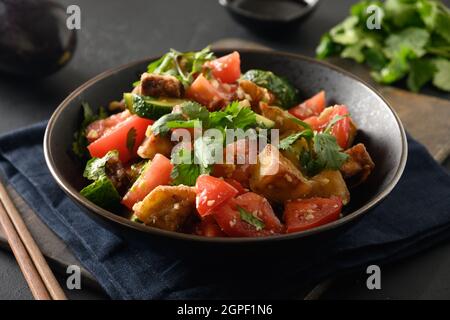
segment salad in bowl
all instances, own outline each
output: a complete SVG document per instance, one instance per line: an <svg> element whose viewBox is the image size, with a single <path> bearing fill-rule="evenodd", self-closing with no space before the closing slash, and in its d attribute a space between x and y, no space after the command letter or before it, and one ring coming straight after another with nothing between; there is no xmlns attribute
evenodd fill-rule
<svg viewBox="0 0 450 320"><path fill-rule="evenodd" d="M83 103L84 120L72 143L73 152L85 166L83 175L87 182L79 192L90 201L103 208L116 212L125 211L133 222L160 229L209 237L266 237L309 230L340 219L343 207L350 203L352 188L364 183L373 171L375 165L364 144L354 142L358 129L346 105L327 104L326 92L321 91L312 97L300 97L298 91L283 75L260 69L241 70L240 54L236 51L218 58L208 47L200 51L183 53L173 50L150 64L120 101L114 101L94 115L87 102Z"/></svg>

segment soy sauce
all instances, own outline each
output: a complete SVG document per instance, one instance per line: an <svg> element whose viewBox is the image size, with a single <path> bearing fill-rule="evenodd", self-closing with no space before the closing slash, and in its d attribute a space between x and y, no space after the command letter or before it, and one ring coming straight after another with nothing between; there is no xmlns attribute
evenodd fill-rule
<svg viewBox="0 0 450 320"><path fill-rule="evenodd" d="M279 20L288 20L296 16L298 12L304 10L307 5L303 1L297 0L236 0L231 2L232 6L239 10L246 11L254 15L264 18Z"/></svg>

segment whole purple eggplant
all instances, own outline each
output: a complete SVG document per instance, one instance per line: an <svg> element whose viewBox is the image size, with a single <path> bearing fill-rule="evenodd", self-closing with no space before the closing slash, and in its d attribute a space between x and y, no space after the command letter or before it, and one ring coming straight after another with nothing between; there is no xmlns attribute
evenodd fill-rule
<svg viewBox="0 0 450 320"><path fill-rule="evenodd" d="M65 8L54 2L46 0L0 0L0 72L29 77L41 77L55 72L67 63L73 55L76 45L76 31L68 29L66 25L67 14Z"/></svg>

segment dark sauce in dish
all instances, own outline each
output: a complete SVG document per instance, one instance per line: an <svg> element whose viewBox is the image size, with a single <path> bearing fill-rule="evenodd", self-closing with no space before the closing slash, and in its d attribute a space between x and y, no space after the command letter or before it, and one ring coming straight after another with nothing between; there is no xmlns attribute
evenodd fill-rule
<svg viewBox="0 0 450 320"><path fill-rule="evenodd" d="M262 18L281 20L288 20L298 15L299 12L304 10L307 6L306 2L299 0L235 0L229 4L240 11L246 11L254 15L256 15Z"/></svg>

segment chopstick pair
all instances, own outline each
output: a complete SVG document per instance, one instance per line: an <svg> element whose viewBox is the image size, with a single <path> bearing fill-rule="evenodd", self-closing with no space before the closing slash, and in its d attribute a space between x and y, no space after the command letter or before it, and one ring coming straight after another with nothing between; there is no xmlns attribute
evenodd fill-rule
<svg viewBox="0 0 450 320"><path fill-rule="evenodd" d="M0 181L0 223L3 228L8 240L10 246L24 276L33 295L36 300L67 300L64 292L57 281L40 250L26 226L20 214L17 210L4 185Z"/></svg>

